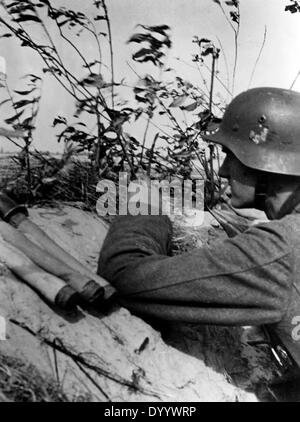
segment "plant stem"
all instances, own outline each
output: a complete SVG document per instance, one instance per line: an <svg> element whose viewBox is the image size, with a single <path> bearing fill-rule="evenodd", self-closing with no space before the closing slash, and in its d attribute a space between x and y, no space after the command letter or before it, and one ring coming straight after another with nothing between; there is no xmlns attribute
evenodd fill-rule
<svg viewBox="0 0 300 422"><path fill-rule="evenodd" d="M110 53L111 69L111 82L112 86L111 95L112 109L114 109L114 63L113 52L112 37L110 21L106 4L105 0L102 0L102 3L105 15L105 20L106 20L109 38Z"/></svg>
<svg viewBox="0 0 300 422"><path fill-rule="evenodd" d="M234 64L232 80L232 90L231 88L232 95L234 95L235 81L237 64L238 56L238 39L240 27L240 13L239 4L237 4L238 16L237 29L234 28L234 39L235 45L234 60Z"/></svg>
<svg viewBox="0 0 300 422"><path fill-rule="evenodd" d="M150 179L151 173L151 165L153 158L154 151L155 145L156 142L159 136L159 133L156 133L156 135L154 137L151 148L150 147L149 160L147 171L147 175Z"/></svg>
<svg viewBox="0 0 300 422"><path fill-rule="evenodd" d="M29 136L25 138L25 149L24 147L25 152L25 156L27 172L27 183L28 195L30 201L32 199L31 182L31 167L30 162L29 147L30 143L30 138Z"/></svg>
<svg viewBox="0 0 300 422"><path fill-rule="evenodd" d="M251 74L247 90L250 86L252 82L255 71L256 71L257 65L260 59L262 52L263 51L266 39L267 31L267 27L265 26L264 30L264 34L262 44L257 57L252 71Z"/></svg>
<svg viewBox="0 0 300 422"><path fill-rule="evenodd" d="M214 175L213 160L214 146L213 144L209 144L210 154L209 160L210 166L210 176L211 194L211 206L213 205L214 201Z"/></svg>
<svg viewBox="0 0 300 422"><path fill-rule="evenodd" d="M300 68L296 75L289 89L293 89L293 87L297 80L300 75Z"/></svg>
<svg viewBox="0 0 300 422"><path fill-rule="evenodd" d="M232 95L229 89L229 68L227 59L225 51L222 43L219 37L217 37L222 53L222 57L223 56L226 69L226 88L224 84L224 86L227 92L232 98ZM217 76L216 77L217 79Z"/></svg>
<svg viewBox="0 0 300 422"><path fill-rule="evenodd" d="M142 147L140 161L140 167L142 164L143 156L146 140L149 127L150 123L150 116L148 116L148 117L145 130L144 133Z"/></svg>
<svg viewBox="0 0 300 422"><path fill-rule="evenodd" d="M212 54L212 63L211 78L211 82L209 96L209 110L210 114L212 113L212 109L213 93L214 84L215 66L216 56L214 52Z"/></svg>

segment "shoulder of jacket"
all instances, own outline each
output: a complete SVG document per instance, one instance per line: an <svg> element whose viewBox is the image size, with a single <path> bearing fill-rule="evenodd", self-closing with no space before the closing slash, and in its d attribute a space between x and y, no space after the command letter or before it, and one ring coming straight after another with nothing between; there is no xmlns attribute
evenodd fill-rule
<svg viewBox="0 0 300 422"><path fill-rule="evenodd" d="M277 234L287 239L295 238L299 244L300 242L300 214L289 214L280 219L278 219L261 222L250 227L247 231L251 231L252 229L256 229L271 233Z"/></svg>

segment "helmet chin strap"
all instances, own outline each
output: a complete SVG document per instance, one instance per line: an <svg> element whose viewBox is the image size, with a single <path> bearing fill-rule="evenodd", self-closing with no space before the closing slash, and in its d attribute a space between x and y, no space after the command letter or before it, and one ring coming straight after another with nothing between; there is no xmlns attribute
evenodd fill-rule
<svg viewBox="0 0 300 422"><path fill-rule="evenodd" d="M265 211L265 203L267 196L268 177L267 177L266 173L262 172L258 172L257 182L255 188L255 195L254 206L255 208L260 210Z"/></svg>

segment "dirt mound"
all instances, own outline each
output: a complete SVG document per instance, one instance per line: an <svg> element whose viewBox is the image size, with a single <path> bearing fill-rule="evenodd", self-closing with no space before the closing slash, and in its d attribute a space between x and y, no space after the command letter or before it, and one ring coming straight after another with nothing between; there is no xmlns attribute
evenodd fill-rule
<svg viewBox="0 0 300 422"><path fill-rule="evenodd" d="M243 347L240 341L241 331L225 328L203 327L180 324L159 327L168 344L162 338L160 332L122 308L116 307L108 316L86 309L74 314L64 314L50 307L31 289L2 266L0 280L0 315L7 319L7 341L0 341L0 389L2 400L30 400L109 401L257 401L255 394L246 391L257 381L268 377L266 355ZM108 228L107 224L95 215L72 207L65 206L60 208L37 208L29 210L31 218L65 249L95 270L99 252ZM24 367L46 380L48 386L57 386L57 393L53 397L46 388L43 396L36 393L35 386L28 387L28 395L12 394L4 388L3 380L9 380L9 371L16 369L12 362L17 362L18 374L17 379L25 380ZM15 383L15 389L23 388L21 383ZM211 230L211 223L201 229Z"/></svg>

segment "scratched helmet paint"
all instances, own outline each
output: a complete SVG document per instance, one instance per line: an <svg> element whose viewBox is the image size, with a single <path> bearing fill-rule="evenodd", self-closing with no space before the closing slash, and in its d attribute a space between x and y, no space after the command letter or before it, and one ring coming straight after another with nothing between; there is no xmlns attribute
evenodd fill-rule
<svg viewBox="0 0 300 422"><path fill-rule="evenodd" d="M300 176L300 93L286 89L262 87L251 89L240 94L228 105L219 128L212 132L204 132L203 138L226 147L246 166L263 171L275 173Z"/></svg>

